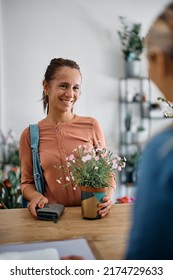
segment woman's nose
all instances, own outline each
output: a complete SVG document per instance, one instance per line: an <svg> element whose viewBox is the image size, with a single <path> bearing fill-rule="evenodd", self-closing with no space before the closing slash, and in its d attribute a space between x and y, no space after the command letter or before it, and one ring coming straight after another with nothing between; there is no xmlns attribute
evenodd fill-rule
<svg viewBox="0 0 173 280"><path fill-rule="evenodd" d="M65 95L69 97L73 97L74 93L73 92L73 88L70 87L66 89L65 94Z"/></svg>

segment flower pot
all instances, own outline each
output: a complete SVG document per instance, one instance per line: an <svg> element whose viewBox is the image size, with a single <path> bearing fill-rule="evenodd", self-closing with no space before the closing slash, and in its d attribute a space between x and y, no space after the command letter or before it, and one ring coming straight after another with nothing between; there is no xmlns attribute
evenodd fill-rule
<svg viewBox="0 0 173 280"><path fill-rule="evenodd" d="M133 184L135 180L134 175L134 169L128 169L130 170L126 170L126 184Z"/></svg>
<svg viewBox="0 0 173 280"><path fill-rule="evenodd" d="M133 60L131 61L125 61L125 73L126 77L138 77L140 76L141 68L141 61L139 60Z"/></svg>
<svg viewBox="0 0 173 280"><path fill-rule="evenodd" d="M82 217L88 219L96 219L100 218L100 214L99 216L98 212L101 208L98 207L98 204L102 202L102 198L107 194L105 194L106 188L96 188L84 186L80 186L81 192L81 205Z"/></svg>

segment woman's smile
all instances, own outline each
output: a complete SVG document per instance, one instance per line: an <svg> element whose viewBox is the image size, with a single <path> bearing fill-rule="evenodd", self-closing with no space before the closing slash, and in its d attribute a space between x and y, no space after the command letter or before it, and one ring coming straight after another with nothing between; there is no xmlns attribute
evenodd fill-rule
<svg viewBox="0 0 173 280"><path fill-rule="evenodd" d="M67 105L68 106L72 105L74 103L74 99L69 99L61 97L59 97L59 100L63 102L63 104Z"/></svg>

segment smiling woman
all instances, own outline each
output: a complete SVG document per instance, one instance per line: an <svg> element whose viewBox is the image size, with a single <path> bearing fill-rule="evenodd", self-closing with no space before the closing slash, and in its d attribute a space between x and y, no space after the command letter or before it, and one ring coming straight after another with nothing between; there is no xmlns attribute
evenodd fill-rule
<svg viewBox="0 0 173 280"><path fill-rule="evenodd" d="M43 102L44 110L47 109L47 113L49 113L49 118L58 105L58 113L63 114L63 118L66 116L62 113L68 111L70 106L72 110L74 104L77 100L79 96L80 90L81 81L82 79L80 69L76 62L69 60L65 60L61 58L57 59L56 58L51 60L51 62L46 71L43 83ZM51 105L51 114L48 112ZM57 110L55 114L57 118ZM60 116L59 114L58 121Z"/></svg>
<svg viewBox="0 0 173 280"><path fill-rule="evenodd" d="M43 195L36 191L33 174L32 153L30 145L30 139L29 128L26 128L23 132L20 139L20 155L22 168L21 181L21 187L23 195L29 202L28 208L33 216L36 216L36 207L43 208L46 203L60 203L66 206L75 206L81 204L81 193L80 189L74 190L74 186L72 183L68 188L64 189L61 187L67 183L68 173L67 158L76 147L80 145L85 145L89 149L100 145L104 148L106 146L104 136L101 128L97 120L90 117L78 116L73 113L73 106L78 99L80 94L82 77L78 64L72 60L60 58L53 58L46 70L43 82L43 107L47 112L47 117L38 122L39 130L39 154L41 166L44 172L45 184L45 193ZM98 208L100 216L103 217L109 212L112 202L112 197L115 187L115 180L110 181L110 187ZM66 167L59 170L57 175L57 169L54 168L55 165ZM61 178L61 186L57 182L57 177Z"/></svg>

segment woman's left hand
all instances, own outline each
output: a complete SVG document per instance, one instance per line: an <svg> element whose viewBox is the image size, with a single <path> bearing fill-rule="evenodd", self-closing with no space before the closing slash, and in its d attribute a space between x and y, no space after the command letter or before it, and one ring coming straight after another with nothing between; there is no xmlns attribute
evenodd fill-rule
<svg viewBox="0 0 173 280"><path fill-rule="evenodd" d="M102 218L109 213L111 207L113 202L112 201L111 199L107 194L104 198L103 196L102 203L99 204L99 208L101 208L98 213L99 213L99 214L101 217Z"/></svg>

